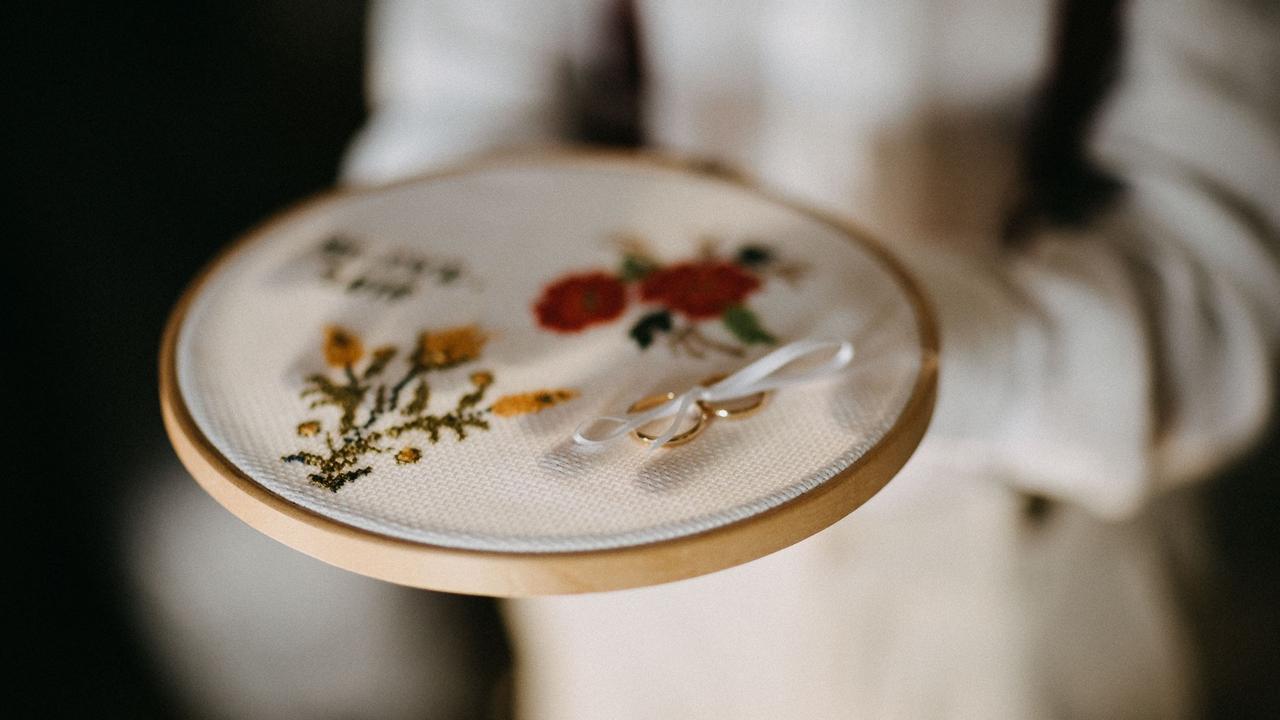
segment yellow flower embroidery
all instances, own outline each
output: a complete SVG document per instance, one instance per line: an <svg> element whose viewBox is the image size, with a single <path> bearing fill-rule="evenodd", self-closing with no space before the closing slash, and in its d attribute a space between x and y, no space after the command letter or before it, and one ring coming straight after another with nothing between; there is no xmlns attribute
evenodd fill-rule
<svg viewBox="0 0 1280 720"><path fill-rule="evenodd" d="M449 367L476 359L479 357L488 338L476 325L468 325L432 332L425 332L420 335L417 362L422 366L439 369Z"/></svg>
<svg viewBox="0 0 1280 720"><path fill-rule="evenodd" d="M344 367L353 365L363 357L364 349L360 338L352 332L338 326L331 326L326 329L324 352L326 363L334 367Z"/></svg>
<svg viewBox="0 0 1280 720"><path fill-rule="evenodd" d="M554 390L544 390L505 396L497 400L490 409L494 414L503 417L508 417L536 413L572 399L578 396L578 392L570 389L556 389Z"/></svg>
<svg viewBox="0 0 1280 720"><path fill-rule="evenodd" d="M319 421L312 420L301 423L297 426L297 434L302 437L309 437L317 435L320 431L322 426Z"/></svg>
<svg viewBox="0 0 1280 720"><path fill-rule="evenodd" d="M421 459L422 455L421 451L415 447L404 447L395 455L395 459L398 464L412 464L416 463Z"/></svg>
<svg viewBox="0 0 1280 720"><path fill-rule="evenodd" d="M374 472L369 456L387 453L400 465L419 463L424 456L420 447L405 445L397 449L383 444L413 434L435 445L450 434L461 443L473 433L488 431L493 416L509 417L535 413L578 396L577 391L569 389L543 390L502 397L491 407L484 407L486 393L495 383L495 374L488 370L471 370L468 376L473 388L458 397L451 408L432 409L433 397L429 382L431 373L478 360L489 338L478 326L469 325L419 333L417 345L398 370L392 363L399 356L394 345L376 347L368 357L359 335L335 325L325 329L324 360L339 370L309 374L300 396L312 409L333 408L332 426L325 419L305 420L296 426L297 436L311 439L305 448L281 457L281 462L301 464L309 468L308 481L333 492ZM366 365L358 373L355 366L363 360Z"/></svg>

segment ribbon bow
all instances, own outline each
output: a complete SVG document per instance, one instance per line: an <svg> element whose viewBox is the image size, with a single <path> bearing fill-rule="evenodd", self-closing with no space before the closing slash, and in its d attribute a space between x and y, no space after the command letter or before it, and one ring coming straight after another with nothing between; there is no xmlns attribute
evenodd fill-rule
<svg viewBox="0 0 1280 720"><path fill-rule="evenodd" d="M686 413L697 402L718 403L747 397L763 392L811 382L843 370L853 358L855 348L847 341L800 340L783 346L709 386L697 385L662 404L644 411L623 416L597 416L578 425L573 437L576 444L592 446L603 444L652 422L669 417L674 418L666 430L651 442L650 451L660 448L675 435ZM830 352L832 357L818 365L795 373L779 373L781 369L797 360Z"/></svg>

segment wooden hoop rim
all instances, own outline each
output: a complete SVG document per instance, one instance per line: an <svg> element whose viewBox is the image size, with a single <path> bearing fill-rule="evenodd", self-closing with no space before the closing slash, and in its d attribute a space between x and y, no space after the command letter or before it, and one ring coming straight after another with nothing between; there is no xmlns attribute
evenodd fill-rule
<svg viewBox="0 0 1280 720"><path fill-rule="evenodd" d="M376 188L334 190L301 202L263 222L219 253L193 280L173 308L165 328L159 355L160 406L166 431L181 462L208 494L248 525L283 544L337 567L402 585L449 592L510 597L596 592L653 585L698 576L758 559L807 538L851 513L884 487L911 456L927 429L936 397L939 346L935 323L926 298L901 264L880 245L850 223L775 196L743 180L712 173L694 162L644 153L570 150L495 156ZM848 468L817 487L765 512L696 534L633 546L582 552L514 553L457 549L399 539L350 526L294 504L267 490L228 461L198 429L180 394L176 377L176 341L189 307L210 277L241 249L297 215L336 199L496 167L548 163L646 166L681 171L746 190L787 207L840 232L871 251L903 287L911 301L921 343L920 370L908 401L886 435Z"/></svg>

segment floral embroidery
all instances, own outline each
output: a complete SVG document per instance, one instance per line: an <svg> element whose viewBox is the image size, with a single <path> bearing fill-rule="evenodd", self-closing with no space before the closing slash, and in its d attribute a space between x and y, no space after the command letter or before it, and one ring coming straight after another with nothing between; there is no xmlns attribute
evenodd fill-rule
<svg viewBox="0 0 1280 720"><path fill-rule="evenodd" d="M415 447L404 447L395 455L395 459L398 464L413 464L418 462L422 456L421 450Z"/></svg>
<svg viewBox="0 0 1280 720"><path fill-rule="evenodd" d="M364 352L362 343L357 337L340 328L332 327L327 329L324 347L325 362L331 366L339 368L357 363L363 356Z"/></svg>
<svg viewBox="0 0 1280 720"><path fill-rule="evenodd" d="M301 437L309 437L317 435L322 428L321 423L313 420L300 423L297 427L297 434Z"/></svg>
<svg viewBox="0 0 1280 720"><path fill-rule="evenodd" d="M471 325L434 332L425 332L420 334L416 362L425 368L436 369L444 369L473 360L479 357L487 338L476 326Z"/></svg>
<svg viewBox="0 0 1280 720"><path fill-rule="evenodd" d="M603 272L592 272L567 276L547 287L535 307L535 312L540 323L545 327L564 332L569 332L581 330L593 324L610 322L620 316L626 307L626 287L620 280Z"/></svg>
<svg viewBox="0 0 1280 720"><path fill-rule="evenodd" d="M623 258L617 272L595 270L568 275L546 286L532 309L541 327L560 333L578 332L596 324L610 323L622 315L632 297L652 307L632 325L628 335L643 349L649 347L659 335L666 336L670 349L698 357L714 351L741 357L749 344L776 344L776 337L764 328L755 313L745 304L750 296L760 290L771 275L793 284L805 273L804 265L779 261L770 247L757 244L742 245L730 258L718 257L713 242L704 242L701 257L664 266L635 238L622 241ZM721 342L709 337L698 327L702 322L718 318L737 344Z"/></svg>
<svg viewBox="0 0 1280 720"><path fill-rule="evenodd" d="M500 399L490 408L495 415L506 417L536 413L577 397L578 393L572 390L541 390L533 392L507 396Z"/></svg>
<svg viewBox="0 0 1280 720"><path fill-rule="evenodd" d="M728 308L741 304L747 296L759 289L762 283L758 277L733 263L717 261L700 261L683 263L651 272L640 283L640 293L642 300L659 303L696 321L721 316Z"/></svg>
<svg viewBox="0 0 1280 720"><path fill-rule="evenodd" d="M398 351L389 345L375 349L366 360L363 342L355 332L336 326L326 329L322 352L326 363L341 376L317 373L308 377L301 395L313 410L328 407L337 411L336 425L327 430L321 420L307 420L296 426L299 438L322 437L324 446L320 451L305 450L281 457L284 462L304 464L313 470L307 479L333 492L373 471L367 456L392 451L382 443L419 433L435 445L447 430L462 442L471 431L489 430L489 414L503 418L538 412L576 397L578 392L567 389L542 390L500 397L491 407L482 407L483 397L496 380L492 371L480 370L469 373L470 390L457 399L452 409L442 413L429 413L432 397L427 375L479 360L488 338L480 328L470 325L422 332L401 376L393 382L383 378ZM405 445L393 454L397 464L415 464L424 456L421 448Z"/></svg>

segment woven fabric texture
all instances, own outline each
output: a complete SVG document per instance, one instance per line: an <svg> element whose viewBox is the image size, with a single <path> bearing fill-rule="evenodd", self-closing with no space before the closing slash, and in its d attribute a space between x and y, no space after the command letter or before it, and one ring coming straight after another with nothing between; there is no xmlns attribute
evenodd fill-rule
<svg viewBox="0 0 1280 720"><path fill-rule="evenodd" d="M920 339L908 293L875 255L834 227L736 186L666 168L637 164L565 160L492 166L326 200L273 224L232 255L203 285L179 330L176 358L179 391L198 428L226 459L269 491L329 519L388 536L456 548L518 552L586 551L640 544L693 534L758 514L811 490L851 465L886 435L912 392L920 367ZM731 372L783 343L806 338L850 339L857 353L848 370L832 379L776 393L761 412L742 419L715 420L693 443L649 453L628 437L595 451L572 444L573 429L587 417L619 413L643 395L685 389L710 375ZM321 457L358 431L340 432L338 405L315 405L314 375L339 386L350 377L342 367L343 351L360 377L380 346L399 349L383 371L388 384L404 376L424 334L462 326L484 335L483 349L455 365L437 368L407 383L398 406L364 429L374 390L350 421L363 434L405 419L407 399L420 378L429 382L429 406L442 416L481 383L486 393L473 407L487 427L465 427L465 438L444 427L434 443L423 428L379 435L348 469L366 470L334 490L314 481L317 468L297 459L299 452ZM713 285L710 298L643 299L654 272L681 267ZM505 408L549 390L567 391L537 412L498 414L499 398L517 396ZM548 295L558 280L595 277L587 291ZM716 305L737 298L749 317L736 310L711 317ZM610 280L624 284L623 308L611 307ZM334 327L351 333L360 345L332 345ZM585 311L593 321L571 330L582 319L555 309ZM636 332L652 341L641 349Z"/></svg>

